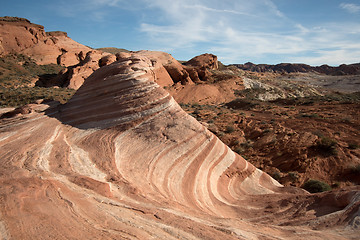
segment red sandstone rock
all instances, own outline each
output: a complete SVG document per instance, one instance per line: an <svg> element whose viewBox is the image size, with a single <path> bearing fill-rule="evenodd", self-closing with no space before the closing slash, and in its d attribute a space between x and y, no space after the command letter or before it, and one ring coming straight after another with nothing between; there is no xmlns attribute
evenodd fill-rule
<svg viewBox="0 0 360 240"><path fill-rule="evenodd" d="M90 76L93 72L102 66L104 66L116 60L116 58L114 55L95 50L88 52L83 60L79 64L69 67L58 74L58 78L53 81L56 83L49 83L52 85L58 85L76 90L82 85L86 78Z"/></svg>
<svg viewBox="0 0 360 240"><path fill-rule="evenodd" d="M107 55L103 57L99 60L99 67L102 67L110 64L116 61L117 61L117 57L115 55L111 54L109 55Z"/></svg>
<svg viewBox="0 0 360 240"><path fill-rule="evenodd" d="M147 57L131 56L98 69L84 83L69 102L64 105L51 106L45 111L39 109L47 105L38 104L26 118L17 115L0 121L0 236L4 239L55 239L204 239L356 239L358 235L358 213L360 205L360 190L358 186L351 189L312 195L300 189L283 187L270 177L233 152L214 135L192 117L185 113L169 94L156 83L153 61Z"/></svg>
<svg viewBox="0 0 360 240"><path fill-rule="evenodd" d="M43 26L31 23L27 19L11 17L2 17L0 20L0 55L12 53L17 53L25 49L32 47L36 44L46 39L46 35Z"/></svg>
<svg viewBox="0 0 360 240"><path fill-rule="evenodd" d="M152 61L154 61L161 64L166 70L174 83L180 83L184 85L187 84L193 84L193 82L188 73L182 64L181 64L169 54L164 52L150 51L138 51L140 52L136 52L136 54L147 57L148 58Z"/></svg>
<svg viewBox="0 0 360 240"><path fill-rule="evenodd" d="M217 56L216 56L212 54L205 53L205 54L200 55L193 58L184 64L186 65L195 67L208 69L212 70L216 70L219 68L218 63Z"/></svg>
<svg viewBox="0 0 360 240"><path fill-rule="evenodd" d="M21 53L31 57L39 64L51 64L49 63L60 64L66 66L70 66L78 64L82 60L81 55L91 50L90 48L76 42L67 36L65 32L56 31L56 32L45 33L43 26L31 23L31 22L25 19L10 17L3 18L0 18L0 55L12 53Z"/></svg>

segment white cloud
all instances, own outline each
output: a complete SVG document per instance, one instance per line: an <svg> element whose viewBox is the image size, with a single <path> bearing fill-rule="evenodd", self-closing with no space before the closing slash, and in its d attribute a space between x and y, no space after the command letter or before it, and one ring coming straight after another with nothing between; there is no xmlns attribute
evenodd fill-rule
<svg viewBox="0 0 360 240"><path fill-rule="evenodd" d="M347 11L351 13L359 13L360 11L360 5L355 4L351 3L341 3L340 6L341 8L346 10Z"/></svg>
<svg viewBox="0 0 360 240"><path fill-rule="evenodd" d="M277 7L271 0L264 0L264 4L269 7L270 7L271 10L279 17L285 18L285 16Z"/></svg>
<svg viewBox="0 0 360 240"><path fill-rule="evenodd" d="M108 8L116 9L121 14L126 11L132 11L135 21L128 24L134 27L136 31L140 32L138 36L142 44L139 48L159 50L166 51L184 60L189 59L195 55L205 52L211 52L218 55L219 59L225 63L239 63L247 61L256 61L264 63L272 63L282 61L293 61L315 64L322 64L320 60L332 65L340 60L345 62L356 61L360 47L357 43L360 38L360 23L338 21L334 18L334 23L317 23L300 20L294 21L286 11L282 12L275 3L277 1L265 0L254 0L250 1L242 0L171 0L134 0L130 2L123 0L84 0L76 2L77 6L64 14L75 14L75 9L84 9L92 14L93 20L106 22ZM360 5L344 3L339 7L354 12L360 11Z"/></svg>
<svg viewBox="0 0 360 240"><path fill-rule="evenodd" d="M161 0L152 0L150 6L160 9L165 16L167 24L162 25L158 25L151 23L141 23L140 30L148 34L156 41L161 40L162 44L166 43L175 47L180 47L187 44L193 44L200 42L224 41L224 38L229 37L225 30L230 28L226 26L238 26L233 28L236 32L239 28L250 33L252 28L258 28L259 23L273 17L285 17L270 0L255 0L250 4L245 2L240 6L237 1L227 1L227 4L220 4L213 0L205 1L173 0L171 4L166 4L167 1Z"/></svg>
<svg viewBox="0 0 360 240"><path fill-rule="evenodd" d="M272 61L276 58L286 61L294 60L312 64L322 64L321 61L333 64L340 60L344 62L355 61L359 48L356 44L356 37L359 37L359 31L353 30L360 26L340 25L333 24L314 26L308 26L304 23L291 21L284 13L280 11L272 0L234 1L226 0L220 4L214 0L173 0L171 5L166 5L166 0L152 0L151 7L159 9L165 17L166 24L161 25L150 22L144 22L139 29L148 35L155 45L159 43L156 48L169 50L175 55L180 54L185 50L193 49L193 52L197 52L199 48L207 47L206 51L211 51L218 56L225 63L237 63L251 59L266 59ZM350 49L351 45L355 46Z"/></svg>
<svg viewBox="0 0 360 240"><path fill-rule="evenodd" d="M352 49L354 50L338 49L340 50L334 50L328 51L324 50L320 50L317 52L317 56L295 57L291 58L291 62L299 62L304 63L315 66L319 66L325 64L329 65L336 66L340 64L349 64L358 62L359 60L357 56L359 56L360 52L357 48L357 50ZM354 54L349 54L352 53Z"/></svg>

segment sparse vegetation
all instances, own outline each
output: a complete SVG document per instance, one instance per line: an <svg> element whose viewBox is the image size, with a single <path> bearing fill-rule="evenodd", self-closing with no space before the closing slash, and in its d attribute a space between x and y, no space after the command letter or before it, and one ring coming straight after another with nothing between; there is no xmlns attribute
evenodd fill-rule
<svg viewBox="0 0 360 240"><path fill-rule="evenodd" d="M193 104L182 104L183 108L191 114L200 112L201 120L209 124L209 129L234 151L242 156L246 156L252 164L278 179L278 175L274 171L274 167L280 172L280 183L286 186L300 186L305 179L320 177L332 182L337 181L335 176L327 175L332 173L331 165L324 166L324 171L315 176L306 172L307 168L311 167L311 163L317 166L322 162L333 161L342 161L346 156L342 153L357 154L358 144L354 136L336 126L343 126L342 119L346 117L353 119L353 123L357 124L356 111L358 104L345 106L347 112L344 114L344 105L334 102L324 104L314 101L313 105L303 105L283 106L277 102L259 102L260 105L250 109L231 109L221 105L216 106ZM311 146L298 142L305 137L312 139L319 137ZM306 123L298 116L302 115L309 115ZM340 182L339 186L346 186L345 180ZM357 125L348 126L353 131ZM349 184L357 184L355 180ZM289 116L295 116L291 121ZM330 157L336 157L332 161ZM348 173L352 172L348 167ZM284 118L287 112L288 116Z"/></svg>
<svg viewBox="0 0 360 240"><path fill-rule="evenodd" d="M63 103L67 102L72 96L75 92L75 90L60 88L54 89L56 88L48 88L32 87L34 88L26 87L20 88L0 88L0 107L16 107L31 103L38 99L42 99L53 100Z"/></svg>
<svg viewBox="0 0 360 240"><path fill-rule="evenodd" d="M47 78L51 76L55 76L61 70L65 67L55 64L41 65L37 65L34 60L29 57L25 56L21 54L13 54L11 55L7 55L3 57L0 57L0 72L3 74L0 74L0 87L21 87L28 86L35 79Z"/></svg>
<svg viewBox="0 0 360 240"><path fill-rule="evenodd" d="M131 51L125 49L112 47L107 47L105 48L100 48L96 49L99 50L113 54L121 53L123 52L127 53Z"/></svg>
<svg viewBox="0 0 360 240"><path fill-rule="evenodd" d="M330 191L331 189L330 185L327 184L327 183L317 180L311 179L304 183L305 184L301 187L303 188L309 192L311 193L315 193L327 191Z"/></svg>
<svg viewBox="0 0 360 240"><path fill-rule="evenodd" d="M0 57L0 107L15 107L27 104L33 102L38 99L45 99L58 101L62 103L66 102L74 94L74 90L62 88L54 88L32 87L37 80L51 77L56 75L63 67L55 64L41 65L37 65L34 60L21 54L13 54Z"/></svg>
<svg viewBox="0 0 360 240"><path fill-rule="evenodd" d="M337 143L336 141L328 137L324 137L324 136L319 139L316 144L316 148L317 148L322 151L325 155L332 156L337 155L337 148L336 150Z"/></svg>

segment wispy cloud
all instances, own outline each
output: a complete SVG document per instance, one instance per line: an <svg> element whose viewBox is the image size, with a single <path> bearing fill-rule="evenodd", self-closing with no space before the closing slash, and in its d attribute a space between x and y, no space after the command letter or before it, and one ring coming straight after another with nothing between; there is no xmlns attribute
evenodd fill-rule
<svg viewBox="0 0 360 240"><path fill-rule="evenodd" d="M68 15L77 16L79 12L83 15L88 15L92 21L97 21L105 24L109 24L109 8L114 15L132 12L132 19L127 23L137 34L140 49L149 49L166 51L181 59L185 60L204 52L211 52L217 55L225 63L238 63L248 61L255 61L265 63L272 63L282 61L292 61L319 64L325 63L334 65L341 62L348 63L357 59L360 47L357 43L360 38L360 23L339 21L335 19L325 22L306 21L301 19L293 20L290 12L285 8L279 8L274 0L235 0L171 0L135 0L131 1L121 0L78 0L73 8L64 7L63 13ZM360 5L349 3L343 3L336 6L353 13L360 13ZM118 18L114 17L112 21L116 22Z"/></svg>
<svg viewBox="0 0 360 240"><path fill-rule="evenodd" d="M341 3L340 6L341 8L346 10L347 11L351 13L360 13L360 5L352 3Z"/></svg>
<svg viewBox="0 0 360 240"><path fill-rule="evenodd" d="M257 23L273 17L285 17L275 6L270 0L254 0L252 4L245 3L240 5L236 2L224 1L228 3L215 7L217 2L213 0L207 1L195 1L195 5L193 1L185 0L174 0L170 6L163 0L153 0L151 6L159 9L167 16L166 21L169 23L162 25L158 25L151 23L142 23L140 27L141 31L146 33L158 40L173 46L174 48L183 46L189 44L194 44L197 42L218 42L229 36L226 31L235 25L234 32L240 29L248 31L252 28L257 28ZM262 9L259 9L260 5Z"/></svg>
<svg viewBox="0 0 360 240"><path fill-rule="evenodd" d="M140 30L148 35L154 42L158 42L157 49L161 50L163 48L176 54L186 49L193 48L193 51L206 45L208 50L216 54L226 63L231 63L253 59L261 61L261 59L284 60L302 62L307 62L311 64L336 64L339 60L348 62L357 59L355 53L357 48L347 48L354 43L360 32L354 32L354 28L333 24L323 24L308 26L303 23L290 20L285 13L281 12L274 2L270 0L236 1L225 1L221 4L216 5L217 1L211 0L206 1L200 0L191 1L187 0L174 0L172 6L167 6L164 0L152 0L152 7L160 9L166 17L167 24L141 23Z"/></svg>

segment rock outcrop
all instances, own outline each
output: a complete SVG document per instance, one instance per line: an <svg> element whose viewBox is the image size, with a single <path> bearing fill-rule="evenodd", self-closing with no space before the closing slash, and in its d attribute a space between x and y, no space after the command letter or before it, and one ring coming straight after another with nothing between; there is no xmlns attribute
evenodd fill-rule
<svg viewBox="0 0 360 240"><path fill-rule="evenodd" d="M0 55L4 55L14 53L20 53L28 56L34 59L39 65L48 64L59 64L65 66L70 66L78 64L85 57L86 53L93 49L76 42L67 36L67 33L58 31L46 33L43 26L32 23L26 19L14 17L0 17Z"/></svg>
<svg viewBox="0 0 360 240"><path fill-rule="evenodd" d="M184 66L175 59L169 54L164 52L154 51L143 51L145 50L141 51L135 52L135 54L149 58L155 65L156 66L162 65L165 69L170 77L172 82L175 83L183 84L184 85L189 84L193 84L193 80L192 80Z"/></svg>
<svg viewBox="0 0 360 240"><path fill-rule="evenodd" d="M0 55L3 55L11 53L17 53L28 48L32 47L36 44L46 39L46 35L43 26L31 23L27 19L14 17L0 17Z"/></svg>
<svg viewBox="0 0 360 240"><path fill-rule="evenodd" d="M185 64L186 65L213 70L218 70L219 67L217 57L216 55L206 53L195 57L183 64Z"/></svg>
<svg viewBox="0 0 360 240"><path fill-rule="evenodd" d="M87 52L84 58L78 65L70 66L59 73L58 76L51 81L45 83L45 86L59 86L77 90L79 89L84 82L86 78L90 76L94 71L101 67L109 64L117 60L116 59L115 55L110 54L95 50Z"/></svg>
<svg viewBox="0 0 360 240"><path fill-rule="evenodd" d="M0 178L0 237L7 239L38 239L82 239L90 237L96 239L281 239L337 239L356 238L358 234L360 195L359 189L314 195L294 188L286 188L233 152L214 135L192 117L186 114L168 93L156 83L154 61L144 56L130 56L96 70L84 83L66 105L51 103L45 112L43 103L29 112L0 120L0 159L1 163Z"/></svg>

